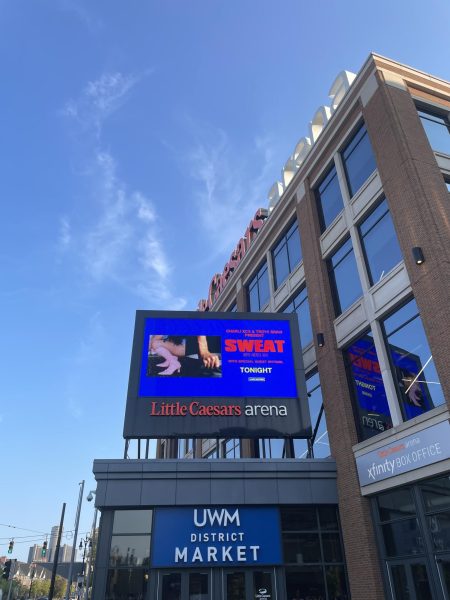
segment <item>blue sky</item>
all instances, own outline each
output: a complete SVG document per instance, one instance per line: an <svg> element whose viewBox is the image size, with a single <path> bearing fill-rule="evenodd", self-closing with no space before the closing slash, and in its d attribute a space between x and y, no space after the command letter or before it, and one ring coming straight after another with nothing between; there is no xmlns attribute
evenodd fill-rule
<svg viewBox="0 0 450 600"><path fill-rule="evenodd" d="M122 457L122 430L135 309L195 309L200 298L205 297L212 274L221 269L256 209L267 206L267 193L319 105L326 104L329 87L340 70L358 71L371 50L450 80L448 49L450 6L446 0L430 0L426 7L416 0L380 0L375 3L346 0L221 1L217 0L3 0L0 5L1 118L0 237L1 278L0 435L2 450L2 491L0 498L0 555L5 554L9 535L16 537L16 557L25 559L29 544L18 540L28 532L4 527L10 525L46 532L58 522L62 501L67 501L66 529L73 527L79 480L86 479L87 491L95 486L91 471L93 459ZM88 531L92 516L92 505L83 504L81 531Z"/></svg>

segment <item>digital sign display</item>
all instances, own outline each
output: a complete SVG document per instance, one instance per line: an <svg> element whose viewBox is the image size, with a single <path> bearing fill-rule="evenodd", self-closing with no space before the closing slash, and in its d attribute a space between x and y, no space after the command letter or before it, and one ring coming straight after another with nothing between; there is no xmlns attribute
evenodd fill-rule
<svg viewBox="0 0 450 600"><path fill-rule="evenodd" d="M304 374L296 314L220 313L137 311L124 432L125 438L136 437L309 437L310 424Z"/></svg>

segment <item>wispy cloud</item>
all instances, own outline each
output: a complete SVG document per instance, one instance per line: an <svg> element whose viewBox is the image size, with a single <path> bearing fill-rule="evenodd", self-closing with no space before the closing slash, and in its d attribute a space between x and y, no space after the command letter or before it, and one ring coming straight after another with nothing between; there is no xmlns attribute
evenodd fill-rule
<svg viewBox="0 0 450 600"><path fill-rule="evenodd" d="M79 132L85 135L84 142L88 144L87 168L82 172L89 182L93 204L91 214L96 217L76 230L66 215L60 219L59 246L63 249L71 248L81 258L86 272L95 284L114 283L142 297L153 307L180 308L185 305L185 300L172 295L170 278L172 270L165 246L162 226L159 220L155 203L140 190L130 190L125 180L119 177L116 160L111 152L102 148L102 126L105 120L122 105L139 78L117 73L104 74L96 80L88 83L78 99L67 102L62 112L70 121L77 124Z"/></svg>
<svg viewBox="0 0 450 600"><path fill-rule="evenodd" d="M60 113L72 120L81 128L81 132L85 134L94 134L98 140L100 139L103 122L123 105L132 89L140 80L142 76L113 72L102 74L97 80L89 81L78 98L68 100Z"/></svg>
<svg viewBox="0 0 450 600"><path fill-rule="evenodd" d="M62 216L60 219L60 226L58 242L59 242L59 246L63 251L70 245L71 239L71 226L68 217Z"/></svg>
<svg viewBox="0 0 450 600"><path fill-rule="evenodd" d="M255 139L251 148L247 150L245 160L241 152L231 144L226 133L220 129L213 130L195 125L190 120L190 128L194 130L196 141L186 154L189 173L196 183L194 194L199 217L214 244L215 256L225 251L231 251L243 233L250 220L258 208L267 206L267 193L270 186L270 171L273 167L273 152L270 138L262 137Z"/></svg>

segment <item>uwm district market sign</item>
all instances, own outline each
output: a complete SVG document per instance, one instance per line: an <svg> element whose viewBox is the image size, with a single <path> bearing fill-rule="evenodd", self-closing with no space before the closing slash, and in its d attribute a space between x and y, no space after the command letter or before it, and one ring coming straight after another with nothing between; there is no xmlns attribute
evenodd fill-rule
<svg viewBox="0 0 450 600"><path fill-rule="evenodd" d="M137 311L136 318L124 430L124 438L209 437L308 437L311 431L304 372L296 314L180 312L156 311Z"/></svg>
<svg viewBox="0 0 450 600"><path fill-rule="evenodd" d="M272 565L282 564L280 525L280 517L276 507L209 507L201 508L155 508L152 542L151 563L153 567L230 566Z"/></svg>

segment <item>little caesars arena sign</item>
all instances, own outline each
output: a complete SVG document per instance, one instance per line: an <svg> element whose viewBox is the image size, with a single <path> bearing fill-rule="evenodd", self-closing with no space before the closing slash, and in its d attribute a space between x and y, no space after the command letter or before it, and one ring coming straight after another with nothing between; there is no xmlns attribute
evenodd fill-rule
<svg viewBox="0 0 450 600"><path fill-rule="evenodd" d="M297 314L181 312L137 311L136 319L124 429L124 438L209 437L308 437L311 430L297 319Z"/></svg>

